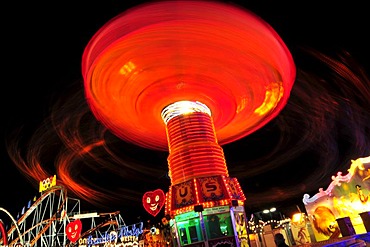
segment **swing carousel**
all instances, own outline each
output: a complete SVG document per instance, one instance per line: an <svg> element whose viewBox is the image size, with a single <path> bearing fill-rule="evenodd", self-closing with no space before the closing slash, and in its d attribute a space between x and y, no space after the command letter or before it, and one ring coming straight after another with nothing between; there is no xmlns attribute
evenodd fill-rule
<svg viewBox="0 0 370 247"><path fill-rule="evenodd" d="M171 185L165 195L165 213L171 220L171 230L174 246L241 246L247 235L244 205L246 198L236 178L229 175L222 146L245 137L261 128L278 115L287 103L295 78L296 71L291 54L278 34L263 20L249 11L235 5L209 1L160 1L143 4L122 13L105 24L91 39L84 51L82 66L86 98L95 117L119 138L144 148L169 152L168 163Z"/></svg>

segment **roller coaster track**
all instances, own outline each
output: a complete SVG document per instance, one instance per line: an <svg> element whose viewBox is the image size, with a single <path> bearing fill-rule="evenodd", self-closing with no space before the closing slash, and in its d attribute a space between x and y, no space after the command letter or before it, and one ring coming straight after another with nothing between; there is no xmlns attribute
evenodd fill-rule
<svg viewBox="0 0 370 247"><path fill-rule="evenodd" d="M15 225L13 222L4 239L4 232L0 241L0 246L15 247L23 246L36 247L61 247L76 246L76 244L70 242L66 236L66 228L67 224L74 220L79 218L90 219L91 223L90 229L81 234L80 239L95 234L96 238L101 236L101 230L115 230L125 225L118 211L110 213L93 214L96 216L84 217L80 210L80 202L78 199L68 198L66 189L62 186L53 186L43 193L27 210L17 221ZM97 225L94 219L97 217L104 220Z"/></svg>
<svg viewBox="0 0 370 247"><path fill-rule="evenodd" d="M15 234L16 226L13 224L7 232L9 247L19 246L18 242L21 236L27 246L39 246L36 244L38 240L42 241L40 246L56 246L48 240L46 233L49 229L50 233L58 231L56 221L58 215L63 211L67 212L67 192L63 186L53 186L42 194L27 210L17 221L17 225L22 235Z"/></svg>
<svg viewBox="0 0 370 247"><path fill-rule="evenodd" d="M105 213L104 214L100 214L100 216L105 216L109 215L109 218L103 222L93 227L87 231L81 234L80 238L83 238L105 227L110 226L108 227L119 228L120 226L120 221L116 219L118 218L112 219L113 215L115 218L118 214L119 216L119 211L114 212L109 214Z"/></svg>
<svg viewBox="0 0 370 247"><path fill-rule="evenodd" d="M111 213L103 213L99 214L99 217L104 217L108 216L109 218L100 223L101 224L94 225L94 221L92 222L93 224L90 229L86 231L80 235L80 239L81 239L85 238L94 234L98 238L102 236L101 231L102 229L106 232L108 232L112 230L117 230L125 224L119 214L121 212L118 211ZM66 245L66 247L71 247L76 245L72 243L71 243Z"/></svg>

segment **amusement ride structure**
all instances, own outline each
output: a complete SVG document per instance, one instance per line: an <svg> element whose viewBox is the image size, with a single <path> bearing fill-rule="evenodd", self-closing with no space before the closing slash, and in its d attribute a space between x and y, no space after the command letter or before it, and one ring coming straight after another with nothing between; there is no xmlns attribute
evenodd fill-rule
<svg viewBox="0 0 370 247"><path fill-rule="evenodd" d="M76 244L68 239L67 235L68 224L76 220L84 221L84 231L79 234L79 238L83 238L89 235L97 238L102 236L105 231L115 230L124 227L125 223L119 211L107 213L87 213L81 210L81 205L80 200L73 198L67 196L67 191L63 186L55 185L50 188L41 194L39 198L35 199L18 219L14 219L5 209L0 210L7 214L12 218L12 223L8 230L1 224L3 230L0 239L0 246L15 247L30 246L49 247L53 246L60 247L76 246Z"/></svg>
<svg viewBox="0 0 370 247"><path fill-rule="evenodd" d="M113 133L123 140L148 149L169 151L168 164L171 184L166 195L165 214L170 220L171 233L173 246L209 247L214 246L241 246L248 238L246 227L247 221L244 209L246 198L236 178L229 176L222 146L249 135L262 127L278 115L287 103L295 79L296 71L292 56L282 40L273 28L253 13L234 5L209 1L181 1L162 1L143 4L124 12L107 23L92 37L83 54L82 65L86 99L95 117ZM75 219L67 206L66 196L62 188L57 187L46 192L16 223L30 246L69 246L65 239L66 223ZM19 241L14 226L7 233L11 247ZM57 201L57 206L44 206L44 212L39 211L41 203L47 198ZM25 223L33 214L32 224ZM62 218L63 211L68 216ZM58 198L50 197L57 194Z"/></svg>
<svg viewBox="0 0 370 247"><path fill-rule="evenodd" d="M114 18L102 27L93 37L84 51L82 67L87 101L96 118L122 140L150 149L169 151L168 162L171 184L166 196L165 213L171 220L171 230L175 246L241 246L242 238L247 236L246 232L237 230L245 224L244 203L246 199L236 179L229 176L223 151L221 146L251 134L275 118L287 103L295 78L295 66L289 51L280 37L268 24L252 13L236 6L210 1L162 1L144 4L129 10Z"/></svg>

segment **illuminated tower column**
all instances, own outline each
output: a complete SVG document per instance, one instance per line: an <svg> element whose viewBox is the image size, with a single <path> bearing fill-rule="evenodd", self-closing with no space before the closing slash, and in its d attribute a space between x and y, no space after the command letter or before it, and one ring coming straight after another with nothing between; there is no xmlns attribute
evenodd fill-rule
<svg viewBox="0 0 370 247"><path fill-rule="evenodd" d="M172 185L181 183L193 178L217 175L224 176L228 176L223 150L217 141L210 110L207 106L199 102L181 101L170 105L163 110L162 117L167 126L166 130L168 139L169 149L169 153L168 160L170 176Z"/></svg>
<svg viewBox="0 0 370 247"><path fill-rule="evenodd" d="M203 103L196 101L178 101L164 108L161 115L166 127L169 149L168 163L171 182L169 193L167 194L166 213L173 216L193 210L195 205L199 205L205 208L222 205L243 205L245 197L236 178L230 178L228 172L223 151L217 140L210 109Z"/></svg>
<svg viewBox="0 0 370 247"><path fill-rule="evenodd" d="M166 215L170 215L173 220L172 233L176 242L181 246L201 241L207 246L212 241L230 242L230 244L239 246L240 242L236 226L238 217L240 222L245 222L244 207L234 208L239 205L244 205L245 197L236 179L229 177L223 150L218 143L210 109L203 103L196 101L178 101L164 108L161 115L165 123L169 149L168 163L171 185L166 197L167 202L165 211ZM223 217L221 221L219 216Z"/></svg>

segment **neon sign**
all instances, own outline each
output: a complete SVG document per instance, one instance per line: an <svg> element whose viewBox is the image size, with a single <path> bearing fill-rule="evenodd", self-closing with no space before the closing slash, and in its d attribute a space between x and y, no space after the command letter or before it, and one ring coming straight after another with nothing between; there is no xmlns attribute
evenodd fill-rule
<svg viewBox="0 0 370 247"><path fill-rule="evenodd" d="M156 189L158 190L150 191L146 192L143 196L142 200L142 204L143 204L145 210L152 215L155 216L158 214L164 205L165 203L165 196L164 192L160 189Z"/></svg>
<svg viewBox="0 0 370 247"><path fill-rule="evenodd" d="M40 193L45 191L56 185L56 175L55 175L53 176L52 176L43 180L44 181L40 181L39 186L39 191Z"/></svg>
<svg viewBox="0 0 370 247"><path fill-rule="evenodd" d="M80 247L124 247L138 246L139 240L139 235L143 233L143 223L141 222L136 224L121 227L118 231L114 231L106 232L99 237L88 236L87 238L79 239L78 243Z"/></svg>

